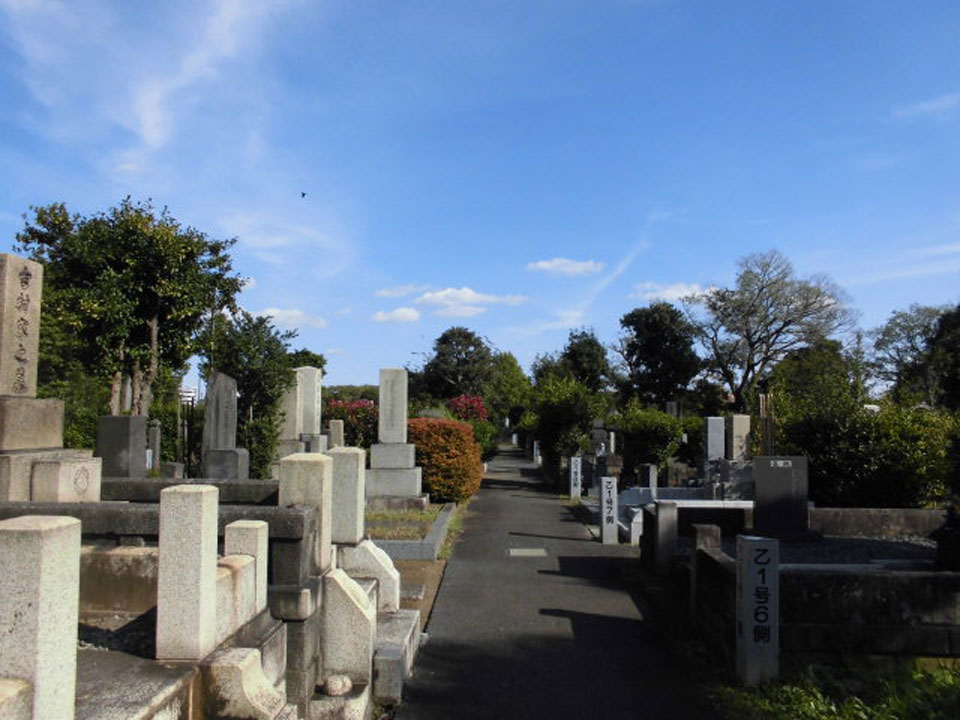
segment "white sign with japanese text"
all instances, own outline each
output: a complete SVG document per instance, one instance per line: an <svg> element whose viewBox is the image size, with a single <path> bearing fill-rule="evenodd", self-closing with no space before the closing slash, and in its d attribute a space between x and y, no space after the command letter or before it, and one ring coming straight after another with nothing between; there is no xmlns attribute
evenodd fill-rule
<svg viewBox="0 0 960 720"><path fill-rule="evenodd" d="M762 537L739 535L737 539L737 566L737 670L739 679L746 685L754 685L773 680L778 676L779 662L779 540Z"/></svg>
<svg viewBox="0 0 960 720"><path fill-rule="evenodd" d="M570 496L571 500L580 500L582 492L582 458L578 456L570 458Z"/></svg>
<svg viewBox="0 0 960 720"><path fill-rule="evenodd" d="M601 540L603 544L617 544L619 540L618 536L617 515L618 509L617 482L615 477L603 477L599 480L601 484L600 503L600 512Z"/></svg>

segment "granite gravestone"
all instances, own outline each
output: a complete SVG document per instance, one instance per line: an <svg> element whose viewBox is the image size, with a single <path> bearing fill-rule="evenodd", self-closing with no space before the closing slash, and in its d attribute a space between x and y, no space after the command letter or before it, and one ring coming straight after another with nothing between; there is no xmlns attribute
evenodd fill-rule
<svg viewBox="0 0 960 720"><path fill-rule="evenodd" d="M759 456L754 459L753 475L755 484L754 529L758 534L770 536L784 536L808 532L808 469L807 458L802 456L785 457Z"/></svg>

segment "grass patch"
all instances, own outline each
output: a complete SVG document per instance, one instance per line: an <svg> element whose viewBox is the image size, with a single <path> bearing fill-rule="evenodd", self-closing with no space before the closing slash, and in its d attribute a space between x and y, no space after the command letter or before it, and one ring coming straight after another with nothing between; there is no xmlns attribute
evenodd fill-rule
<svg viewBox="0 0 960 720"><path fill-rule="evenodd" d="M836 663L799 665L784 672L780 682L754 689L747 689L727 684L714 683L708 688L725 720L948 720L960 717L960 666L947 664L924 668L914 660L903 659L880 666L865 660Z"/></svg>
<svg viewBox="0 0 960 720"><path fill-rule="evenodd" d="M367 512L365 516L365 528L370 537L374 539L393 540L415 540L424 538L429 532L443 505L432 504L424 511L407 510L375 511Z"/></svg>
<svg viewBox="0 0 960 720"><path fill-rule="evenodd" d="M448 560L451 556L457 539L462 532L463 526L463 519L467 509L473 498L472 497L459 503L454 510L449 523L446 538L438 556L439 559Z"/></svg>

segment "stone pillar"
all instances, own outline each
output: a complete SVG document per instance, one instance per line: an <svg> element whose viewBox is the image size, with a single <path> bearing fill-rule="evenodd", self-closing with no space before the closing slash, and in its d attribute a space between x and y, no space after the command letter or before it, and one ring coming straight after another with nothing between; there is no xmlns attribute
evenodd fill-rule
<svg viewBox="0 0 960 720"><path fill-rule="evenodd" d="M755 685L777 679L779 669L779 542L775 539L738 535L737 540L736 574L737 642L737 671L739 679L746 685Z"/></svg>
<svg viewBox="0 0 960 720"><path fill-rule="evenodd" d="M407 443L408 397L408 384L407 371L403 369L380 369L378 439L380 443Z"/></svg>
<svg viewBox="0 0 960 720"><path fill-rule="evenodd" d="M675 502L655 501L656 513L656 533L655 568L657 574L665 576L669 574L674 553L676 549L678 534L678 517L677 506Z"/></svg>
<svg viewBox="0 0 960 720"><path fill-rule="evenodd" d="M733 461L743 461L749 459L750 415L733 415L725 418L725 428L726 432L725 443L726 459Z"/></svg>
<svg viewBox="0 0 960 720"><path fill-rule="evenodd" d="M718 461L724 458L726 453L725 434L725 419L722 417L705 417L704 422L703 440L704 442L704 460L708 463Z"/></svg>
<svg viewBox="0 0 960 720"><path fill-rule="evenodd" d="M32 709L30 717L73 720L76 695L77 641L81 522L69 517L23 516L0 522L0 576L3 586L0 596L0 678L13 678L32 684Z"/></svg>
<svg viewBox="0 0 960 720"><path fill-rule="evenodd" d="M759 534L769 536L786 536L805 533L809 529L808 512L808 465L806 456L781 457L761 456L754 459L753 478L755 483L754 530Z"/></svg>
<svg viewBox="0 0 960 720"><path fill-rule="evenodd" d="M319 575L325 572L332 566L332 482L333 460L325 454L313 453L296 453L282 458L279 463L280 471L278 499L278 505L282 507L296 504L312 506L317 509L318 530L314 558L315 570L314 574Z"/></svg>
<svg viewBox="0 0 960 720"><path fill-rule="evenodd" d="M146 474L146 416L102 416L98 418L95 454L102 459L102 474L107 477L143 478Z"/></svg>
<svg viewBox="0 0 960 720"><path fill-rule="evenodd" d="M341 447L345 445L344 434L344 421L339 419L331 419L329 422L329 440L328 447L331 448Z"/></svg>
<svg viewBox="0 0 960 720"><path fill-rule="evenodd" d="M367 494L373 496L420 497L422 484L422 470L415 465L415 445L407 443L407 372L403 369L381 369L380 374L380 400L378 430L379 443L372 445L370 449L370 470L366 478Z"/></svg>
<svg viewBox="0 0 960 720"><path fill-rule="evenodd" d="M656 464L639 464L639 475L640 487L650 487L651 497L653 500L657 500L658 480L658 469Z"/></svg>
<svg viewBox="0 0 960 720"><path fill-rule="evenodd" d="M255 560L256 613L261 612L267 605L268 569L268 523L263 521L247 520L239 520L231 523L225 527L224 548L224 555L251 555Z"/></svg>
<svg viewBox="0 0 960 720"><path fill-rule="evenodd" d="M158 660L201 660L215 648L217 627L216 602L218 489L210 485L178 485L161 490L160 499L159 557L157 603L156 648Z"/></svg>
<svg viewBox="0 0 960 720"><path fill-rule="evenodd" d="M582 458L579 456L570 457L570 495L571 501L579 501L582 493Z"/></svg>
<svg viewBox="0 0 960 720"><path fill-rule="evenodd" d="M600 510L601 542L605 544L619 544L617 519L618 509L617 483L615 477L601 477Z"/></svg>
<svg viewBox="0 0 960 720"><path fill-rule="evenodd" d="M0 253L0 395L30 398L34 398L36 393L43 266L39 263L13 255Z"/></svg>
<svg viewBox="0 0 960 720"><path fill-rule="evenodd" d="M235 380L227 375L213 371L208 383L205 403L202 448L204 454L211 449L236 449L237 409L237 385Z"/></svg>
<svg viewBox="0 0 960 720"><path fill-rule="evenodd" d="M302 419L301 428L301 433L312 435L320 434L322 417L322 371L318 368L308 366L296 368L297 384L301 398Z"/></svg>
<svg viewBox="0 0 960 720"><path fill-rule="evenodd" d="M326 454L332 459L332 542L336 544L355 544L360 542L364 535L365 489L365 451L360 448L337 447L328 450Z"/></svg>
<svg viewBox="0 0 960 720"><path fill-rule="evenodd" d="M695 538L694 553L691 559L690 568L689 610L691 618L695 619L697 614L698 570L699 561L698 554L700 550L709 551L722 549L722 538L720 526L711 524L693 524Z"/></svg>
<svg viewBox="0 0 960 720"><path fill-rule="evenodd" d="M323 627L321 636L323 663L323 680L332 675L340 674L348 676L355 684L369 684L372 680L372 664L376 631L376 609L358 584L341 569L333 569L323 577Z"/></svg>
<svg viewBox="0 0 960 720"><path fill-rule="evenodd" d="M147 425L147 447L151 453L150 470L159 470L161 463L160 457L161 445L161 424L159 420L154 419L149 421Z"/></svg>

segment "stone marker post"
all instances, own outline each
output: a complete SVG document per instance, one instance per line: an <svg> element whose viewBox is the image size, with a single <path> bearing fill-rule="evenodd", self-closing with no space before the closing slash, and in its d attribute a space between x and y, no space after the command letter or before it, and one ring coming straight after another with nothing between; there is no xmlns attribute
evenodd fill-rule
<svg viewBox="0 0 960 720"><path fill-rule="evenodd" d="M158 660L201 660L215 648L217 627L216 604L218 489L211 485L179 485L162 489L160 496L159 552L157 598L156 651Z"/></svg>
<svg viewBox="0 0 960 720"><path fill-rule="evenodd" d="M582 492L582 458L579 456L570 457L570 496L571 500L580 500Z"/></svg>
<svg viewBox="0 0 960 720"><path fill-rule="evenodd" d="M367 493L371 496L384 496L420 498L422 489L422 470L415 462L415 445L407 442L408 398L408 377L406 369L380 369L378 435L379 442L370 446L370 469L365 479Z"/></svg>
<svg viewBox="0 0 960 720"><path fill-rule="evenodd" d="M539 466L542 462L540 452L540 444L538 440L533 440L533 449L532 453L535 464Z"/></svg>
<svg viewBox="0 0 960 720"><path fill-rule="evenodd" d="M804 533L809 529L808 514L808 467L807 458L803 456L783 457L762 456L755 458L753 473L755 484L754 529L759 535L784 536Z"/></svg>
<svg viewBox="0 0 960 720"><path fill-rule="evenodd" d="M644 463L639 465L640 483L640 487L650 487L651 499L656 500L658 495L658 469L656 464Z"/></svg>
<svg viewBox="0 0 960 720"><path fill-rule="evenodd" d="M380 369L379 399L378 438L380 444L407 443L408 399L408 381L406 369Z"/></svg>
<svg viewBox="0 0 960 720"><path fill-rule="evenodd" d="M716 467L717 463L725 457L726 450L725 439L725 418L713 416L704 418L704 432L703 436L704 446L704 475L707 479L711 468Z"/></svg>
<svg viewBox="0 0 960 720"><path fill-rule="evenodd" d="M617 482L615 477L606 476L601 478L600 510L601 540L602 544L618 544L619 540L618 534L617 515L618 511Z"/></svg>
<svg viewBox="0 0 960 720"><path fill-rule="evenodd" d="M726 459L733 461L746 461L749 457L749 448L750 426L751 419L750 415L739 414L725 417L725 451Z"/></svg>
<svg viewBox="0 0 960 720"><path fill-rule="evenodd" d="M68 517L22 516L0 522L0 576L2 583L0 594L0 677L24 680L32 685L32 711L29 717L73 720L76 696L77 641L81 528L81 521Z"/></svg>
<svg viewBox="0 0 960 720"><path fill-rule="evenodd" d="M159 470L161 463L160 453L161 445L161 424L159 420L154 419L149 421L147 425L147 447L150 452L149 470Z"/></svg>
<svg viewBox="0 0 960 720"><path fill-rule="evenodd" d="M250 520L238 520L227 525L224 530L224 555L248 555L253 557L255 561L256 614L267 608L268 569L268 523L264 521Z"/></svg>
<svg viewBox="0 0 960 720"><path fill-rule="evenodd" d="M357 544L363 539L365 516L365 452L362 448L336 447L327 450L326 455L332 459L332 522L331 541L336 544Z"/></svg>
<svg viewBox="0 0 960 720"><path fill-rule="evenodd" d="M317 530L314 562L316 574L324 574L332 565L332 483L333 461L329 456L319 453L294 453L281 459L279 465L280 473L278 495L278 505L282 507L296 504L314 506L317 510Z"/></svg>
<svg viewBox="0 0 960 720"><path fill-rule="evenodd" d="M737 541L736 575L737 645L737 675L745 685L755 685L776 679L779 671L779 544L777 540L753 536L739 535Z"/></svg>
<svg viewBox="0 0 960 720"><path fill-rule="evenodd" d="M335 448L345 446L344 431L344 421L339 419L331 419L329 422L329 448Z"/></svg>

